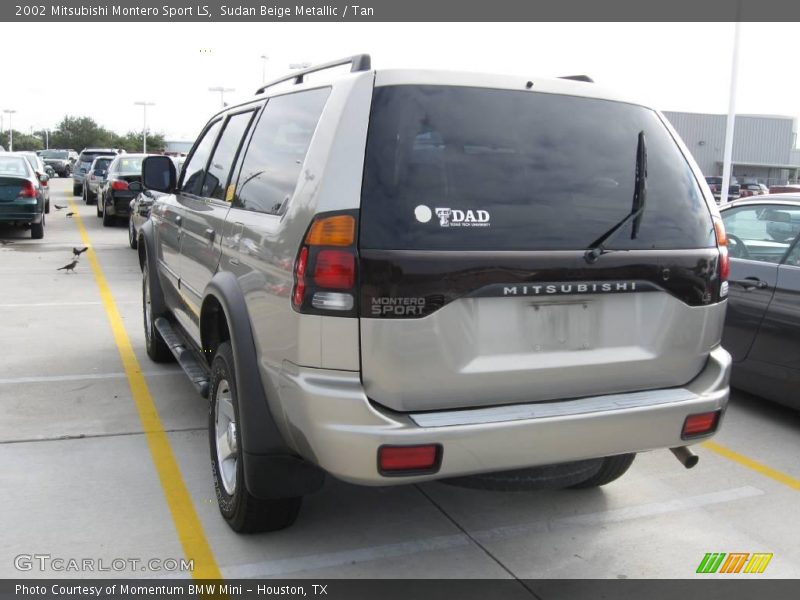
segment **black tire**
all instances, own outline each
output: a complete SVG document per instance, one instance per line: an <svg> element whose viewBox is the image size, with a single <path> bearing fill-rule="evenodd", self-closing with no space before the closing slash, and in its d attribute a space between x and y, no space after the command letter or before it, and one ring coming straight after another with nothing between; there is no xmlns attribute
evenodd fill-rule
<svg viewBox="0 0 800 600"><path fill-rule="evenodd" d="M163 301L158 298L153 299L149 279L149 268L146 262L143 271L142 293L143 311L143 317L145 336L146 351L150 359L158 363L164 363L174 360L174 356L155 327L154 323L156 318L161 316Z"/></svg>
<svg viewBox="0 0 800 600"><path fill-rule="evenodd" d="M96 203L96 216L99 218L103 216L103 214L101 211L102 205L104 201L103 196L99 195L98 196Z"/></svg>
<svg viewBox="0 0 800 600"><path fill-rule="evenodd" d="M45 207L45 214L49 214L50 212L50 203L49 198L46 202Z"/></svg>
<svg viewBox="0 0 800 600"><path fill-rule="evenodd" d="M605 485L619 478L629 469L635 458L636 453L607 457L603 459L602 465L597 473L580 483L570 486L574 489L578 489L596 487Z"/></svg>
<svg viewBox="0 0 800 600"><path fill-rule="evenodd" d="M88 188L86 187L85 186L82 192L82 198L83 202L87 205L90 204L90 203L88 195Z"/></svg>
<svg viewBox="0 0 800 600"><path fill-rule="evenodd" d="M102 223L104 227L110 227L114 225L116 221L115 216L109 215L107 210L105 206L103 206L102 219Z"/></svg>
<svg viewBox="0 0 800 600"><path fill-rule="evenodd" d="M240 533L251 533L280 530L291 526L297 518L302 502L302 497L263 499L255 497L247 490L244 480L240 432L242 428L234 428L235 446L231 454L236 457L234 486L230 495L226 489L219 462L217 448L216 424L217 404L219 399L226 396L230 398L235 418L235 424L239 422L239 412L236 388L234 359L230 343L226 341L218 346L212 365L209 401L209 438L213 478L219 509L224 519L233 530Z"/></svg>
<svg viewBox="0 0 800 600"><path fill-rule="evenodd" d="M138 245L132 217L129 218L128 230L129 244L131 249L137 249Z"/></svg>
<svg viewBox="0 0 800 600"><path fill-rule="evenodd" d="M78 185L73 183L73 196L82 196L83 186Z"/></svg>
<svg viewBox="0 0 800 600"><path fill-rule="evenodd" d="M44 230L45 220L43 215L41 223L31 223L31 239L43 239L44 235Z"/></svg>
<svg viewBox="0 0 800 600"><path fill-rule="evenodd" d="M71 167L67 166L64 172L63 176L66 177L71 177L72 173L72 171Z"/></svg>
<svg viewBox="0 0 800 600"><path fill-rule="evenodd" d="M499 472L452 478L440 480L441 483L474 489L498 491L527 491L561 489L573 487L594 476L602 467L603 459L591 459L553 465L549 465Z"/></svg>

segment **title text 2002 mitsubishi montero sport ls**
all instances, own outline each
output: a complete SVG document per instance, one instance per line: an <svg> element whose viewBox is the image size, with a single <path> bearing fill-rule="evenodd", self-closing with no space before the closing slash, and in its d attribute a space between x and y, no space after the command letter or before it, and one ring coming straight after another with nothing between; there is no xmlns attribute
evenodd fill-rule
<svg viewBox="0 0 800 600"><path fill-rule="evenodd" d="M445 479L491 488L602 486L624 473L638 451L671 448L687 467L697 460L686 446L715 433L727 402L730 357L720 344L726 302L728 262L725 235L711 194L689 153L660 113L582 81L408 70L372 70L368 56L362 55L298 72L262 88L253 99L215 114L201 133L179 175L169 157L146 158L142 185L162 193L138 236L147 350L155 361L176 358L209 403L209 438L219 509L232 528L242 532L285 528L296 519L302 496L320 488L325 473L356 484L386 485ZM333 78L329 66L350 66L350 72Z"/></svg>

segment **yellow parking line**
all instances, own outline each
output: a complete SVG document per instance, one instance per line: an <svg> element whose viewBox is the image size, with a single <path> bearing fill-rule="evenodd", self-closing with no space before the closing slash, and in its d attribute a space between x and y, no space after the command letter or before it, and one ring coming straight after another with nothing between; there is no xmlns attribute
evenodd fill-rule
<svg viewBox="0 0 800 600"><path fill-rule="evenodd" d="M724 446L713 441L707 441L702 444L702 446L716 453L745 467L755 471L795 490L800 490L800 479L795 478L763 464L755 460L734 451Z"/></svg>
<svg viewBox="0 0 800 600"><path fill-rule="evenodd" d="M84 245L90 247L87 256L102 299L130 388L144 431L153 462L156 468L177 533L187 559L194 559L193 576L198 579L221 579L222 576L193 505L190 496L139 364L110 289L91 245L90 239L73 200L68 201Z"/></svg>

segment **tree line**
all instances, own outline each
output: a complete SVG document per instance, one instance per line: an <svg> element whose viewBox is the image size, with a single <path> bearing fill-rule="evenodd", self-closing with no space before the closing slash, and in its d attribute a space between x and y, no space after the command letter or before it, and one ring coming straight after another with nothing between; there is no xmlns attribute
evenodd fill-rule
<svg viewBox="0 0 800 600"><path fill-rule="evenodd" d="M130 131L123 135L117 133L103 127L97 123L91 117L67 115L54 128L49 130L49 148L74 149L79 152L84 148L91 147L122 148L129 152L142 152L142 131ZM32 134L13 130L13 147L14 151L33 150L41 150L45 148L46 138L45 132L41 130L34 130ZM147 133L147 144L148 152L161 152L164 147L164 135L160 133ZM0 136L0 146L9 149L9 131L4 131Z"/></svg>

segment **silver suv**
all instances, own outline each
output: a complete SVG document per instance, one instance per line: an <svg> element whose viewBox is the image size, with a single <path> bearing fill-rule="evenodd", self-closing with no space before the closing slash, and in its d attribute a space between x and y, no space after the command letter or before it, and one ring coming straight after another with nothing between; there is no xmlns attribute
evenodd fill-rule
<svg viewBox="0 0 800 600"><path fill-rule="evenodd" d="M715 434L727 402L730 356L719 344L726 306L728 261L724 231L713 199L689 153L660 113L581 81L407 70L372 71L368 55L362 55L297 72L260 89L253 99L214 115L201 133L179 176L168 156L146 158L142 186L162 193L138 234L147 352L156 362L176 357L209 405L209 438L219 509L232 528L240 532L281 529L294 522L303 496L321 487L324 473L360 485L388 485L446 478L491 489L601 486L624 474L638 451L670 448L687 467L698 460L685 446ZM351 72L334 78L328 68L347 66Z"/></svg>

